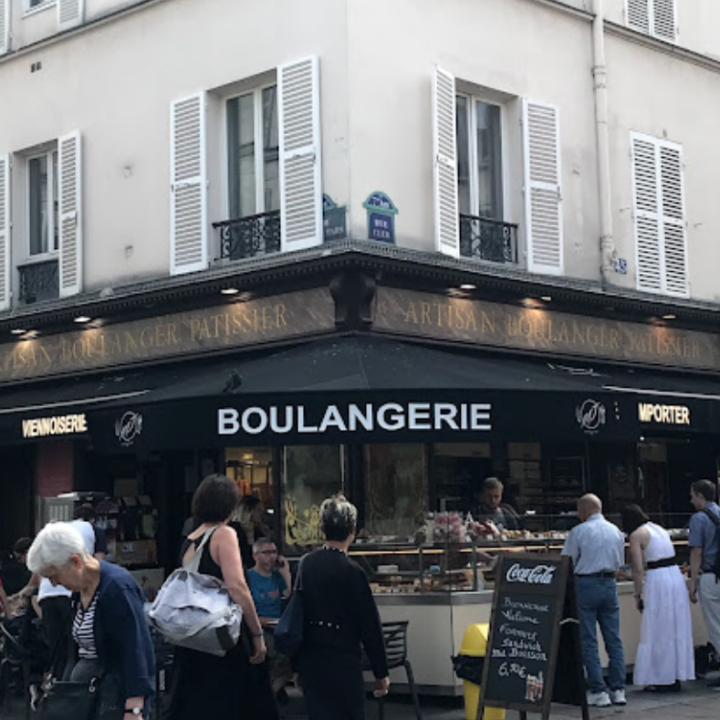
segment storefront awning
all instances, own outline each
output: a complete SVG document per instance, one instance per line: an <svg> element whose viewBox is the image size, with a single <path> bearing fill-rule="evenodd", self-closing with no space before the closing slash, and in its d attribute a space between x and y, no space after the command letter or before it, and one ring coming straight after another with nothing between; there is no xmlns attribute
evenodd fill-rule
<svg viewBox="0 0 720 720"><path fill-rule="evenodd" d="M140 448L150 451L176 447L200 447L243 443L270 444L394 441L411 442L524 438L576 440L634 440L645 432L715 432L720 425L720 381L709 378L617 368L578 365L446 349L366 334L314 341L262 356L237 356L201 363L197 361L38 388L18 389L0 396L0 430L5 444L63 434L87 434L95 446L111 449ZM57 418L83 414L87 426L74 419L58 423Z"/></svg>

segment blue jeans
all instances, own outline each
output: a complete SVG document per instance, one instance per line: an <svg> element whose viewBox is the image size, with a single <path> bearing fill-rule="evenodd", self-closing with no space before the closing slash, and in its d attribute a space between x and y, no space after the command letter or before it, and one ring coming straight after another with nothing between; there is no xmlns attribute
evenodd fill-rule
<svg viewBox="0 0 720 720"><path fill-rule="evenodd" d="M626 680L626 671L623 648L620 633L620 617L616 581L612 578L595 578L576 576L575 580L580 626L580 635L584 664L587 676L588 690L594 693L601 692L606 690L599 654L597 635L597 626L599 623L609 661L608 684L610 690L624 689Z"/></svg>

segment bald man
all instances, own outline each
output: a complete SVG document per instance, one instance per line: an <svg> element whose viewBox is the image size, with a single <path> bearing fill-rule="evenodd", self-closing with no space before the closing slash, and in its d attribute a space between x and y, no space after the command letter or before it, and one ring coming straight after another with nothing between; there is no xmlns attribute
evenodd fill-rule
<svg viewBox="0 0 720 720"><path fill-rule="evenodd" d="M569 533L562 552L573 559L576 593L579 615L581 642L588 687L587 696L588 704L595 707L626 704L625 690L626 672L623 647L620 635L620 616L616 582L617 571L624 561L624 535L616 526L606 520L602 514L602 502L596 495L586 494L577 501L577 513L581 523ZM604 681L602 667L600 662L597 635L597 624L599 624L609 661L608 684Z"/></svg>

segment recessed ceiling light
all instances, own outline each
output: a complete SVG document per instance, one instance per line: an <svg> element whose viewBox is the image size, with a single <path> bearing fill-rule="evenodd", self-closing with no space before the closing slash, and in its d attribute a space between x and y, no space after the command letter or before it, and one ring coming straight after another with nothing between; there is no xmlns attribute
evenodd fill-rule
<svg viewBox="0 0 720 720"><path fill-rule="evenodd" d="M20 328L15 328L10 331L12 335L22 335L28 332L24 329Z"/></svg>
<svg viewBox="0 0 720 720"><path fill-rule="evenodd" d="M552 301L552 297L548 295L543 295L545 296L541 296L540 299L545 302L550 302Z"/></svg>
<svg viewBox="0 0 720 720"><path fill-rule="evenodd" d="M667 320L672 320L676 319L676 315L674 314L666 314L662 316L662 319Z"/></svg>
<svg viewBox="0 0 720 720"><path fill-rule="evenodd" d="M93 319L90 317L81 315L74 318L74 322L79 323L87 323L91 321Z"/></svg>
<svg viewBox="0 0 720 720"><path fill-rule="evenodd" d="M235 288L223 288L220 292L225 295L235 295L239 293L239 290Z"/></svg>
<svg viewBox="0 0 720 720"><path fill-rule="evenodd" d="M543 306L542 302L535 298L524 298L521 302L521 304L528 308L537 309L542 308Z"/></svg>
<svg viewBox="0 0 720 720"><path fill-rule="evenodd" d="M461 290L465 290L470 291L474 290L478 287L474 284L470 283L464 283L459 286Z"/></svg>

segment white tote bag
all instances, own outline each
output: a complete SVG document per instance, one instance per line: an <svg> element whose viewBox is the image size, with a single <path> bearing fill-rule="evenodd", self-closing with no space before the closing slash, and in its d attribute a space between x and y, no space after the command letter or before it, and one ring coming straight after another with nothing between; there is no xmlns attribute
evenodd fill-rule
<svg viewBox="0 0 720 720"><path fill-rule="evenodd" d="M198 573L199 564L204 550L217 527L205 533L192 558L181 568L174 571L163 584L148 614L151 622L166 639L173 644L222 657L237 644L241 630L242 612L239 606L232 600L223 581L213 576Z"/></svg>

